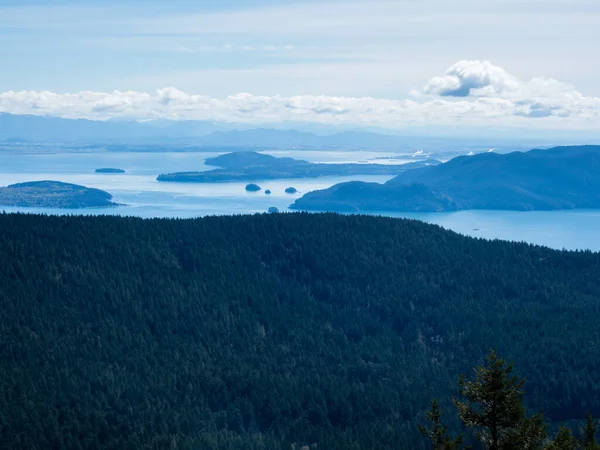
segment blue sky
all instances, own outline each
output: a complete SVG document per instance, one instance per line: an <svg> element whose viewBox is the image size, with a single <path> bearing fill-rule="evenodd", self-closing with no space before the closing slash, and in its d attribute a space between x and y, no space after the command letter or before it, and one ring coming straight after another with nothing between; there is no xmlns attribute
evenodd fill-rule
<svg viewBox="0 0 600 450"><path fill-rule="evenodd" d="M249 90L267 91L268 81L262 86L256 86L255 76L247 83L244 74L274 67L329 62L356 56L333 54L341 51L334 46L302 32L286 33L285 22L294 19L296 14L322 8L321 3L312 1L235 0L215 1L77 1L61 0L50 2L19 0L0 3L3 7L0 16L1 59L13 62L13 69L0 73L0 90L51 90L57 92L69 92L88 89L97 90L153 89L178 84L179 88L213 94L226 94ZM229 86L223 85L221 78L223 71L235 78ZM322 55L320 50L329 48L328 55Z"/></svg>
<svg viewBox="0 0 600 450"><path fill-rule="evenodd" d="M311 98L320 97L354 99L370 97L381 103L355 111L352 120L360 120L369 111L382 107L381 101L415 101L432 105L430 117L443 111L432 96L454 111L442 121L451 124L466 107L465 120L475 122L499 117L497 100L510 100L514 107L503 124L522 122L521 117L548 119L529 122L533 126L554 127L559 118L578 119L576 127L589 128L597 125L596 99L600 98L600 58L595 57L596 43L600 41L600 3L596 0L453 0L319 0L139 1L61 0L0 0L0 57L4 64L0 76L0 93L33 91L37 96L24 105L24 96L3 96L0 111L54 113L68 116L65 94L92 91L106 94L129 91L156 95L157 89L176 88L179 92L222 100L240 93L252 94L253 109L258 97ZM467 96L446 95L457 90L432 87L431 81L437 77L443 83L465 83ZM49 99L38 94L44 90L57 95L55 103L63 102L63 108L45 106ZM481 64L468 65L468 73L450 70L459 62L477 61ZM168 114L155 108L151 113L147 102L139 118ZM319 120L339 121L347 108L340 106L334 118L321 115ZM71 103L71 115L90 116L89 111L77 113ZM406 114L413 104L400 104ZM174 112L172 118L181 118L181 109ZM424 121L428 111L418 111ZM135 111L117 114L135 116Z"/></svg>

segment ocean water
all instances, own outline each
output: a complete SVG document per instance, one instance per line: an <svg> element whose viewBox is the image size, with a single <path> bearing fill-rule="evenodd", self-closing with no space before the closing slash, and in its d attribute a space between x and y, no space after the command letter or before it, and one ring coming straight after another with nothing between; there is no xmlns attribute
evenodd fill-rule
<svg viewBox="0 0 600 450"><path fill-rule="evenodd" d="M0 186L26 181L53 180L74 183L101 189L111 193L115 201L126 206L104 209L65 210L38 208L0 207L3 211L55 214L112 214L147 218L156 217L172 217L185 218L211 215L261 213L273 206L284 212L296 198L309 191L326 188L340 182L359 179L364 181L385 182L390 176L330 177L306 179L256 181L264 191L250 193L245 191L246 182L192 184L184 183L160 183L155 179L159 173L181 171L211 169L203 163L206 158L220 153L102 153L21 154L0 153ZM559 249L587 249L600 252L600 211L575 210L571 211L546 211L526 212L504 211L466 211L443 213L379 213L383 215L416 219L435 224L460 233L481 238L523 241ZM283 152L270 152L277 156L289 156L317 162L362 162L379 163L395 156L391 153L314 151L306 152ZM95 174L94 170L101 167L125 168L126 174ZM291 185L299 190L298 194L287 194L283 191ZM272 195L265 195L265 189L271 189Z"/></svg>

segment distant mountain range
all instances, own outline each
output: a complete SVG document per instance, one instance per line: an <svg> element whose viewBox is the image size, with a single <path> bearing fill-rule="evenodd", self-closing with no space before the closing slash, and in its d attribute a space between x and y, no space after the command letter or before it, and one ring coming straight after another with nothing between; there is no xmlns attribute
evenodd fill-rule
<svg viewBox="0 0 600 450"><path fill-rule="evenodd" d="M224 125L212 122L194 121L164 121L148 122L122 121L97 121L81 119L67 119L43 116L19 115L0 113L0 140L11 141L56 141L60 142L77 141L109 142L113 141L164 138L180 138L201 136L224 129Z"/></svg>
<svg viewBox="0 0 600 450"><path fill-rule="evenodd" d="M278 149L299 149L322 150L347 149L353 150L364 149L386 150L393 151L427 142L437 148L442 143L437 139L429 139L382 134L360 131L346 131L321 134L293 129L253 128L243 124L199 121L167 121L163 120L146 122L124 121L99 121L5 114L0 114L0 141L17 142L54 142L67 143L72 142L91 143L113 151L122 150L124 143L129 151L131 146L141 146L140 151L165 151L165 143L177 150L196 150L205 148L230 150L251 149L257 150Z"/></svg>
<svg viewBox="0 0 600 450"><path fill-rule="evenodd" d="M64 150L73 145L79 150L95 151L99 149L111 151L197 151L205 149L229 151L240 150L367 150L397 152L412 152L419 150L436 153L436 157L445 152L453 156L471 151L477 153L493 147L502 152L547 145L547 140L520 140L505 132L504 137L484 138L464 130L471 137L457 136L445 137L446 129L432 130L415 129L404 135L385 130L331 126L316 124L285 122L259 127L249 124L203 121L184 121L162 120L141 122L131 121L98 121L0 113L0 150L26 147L47 143L60 144Z"/></svg>
<svg viewBox="0 0 600 450"><path fill-rule="evenodd" d="M443 164L409 170L384 184L356 182L342 183L325 190L311 192L296 201L290 208L301 210L332 211L448 211L471 209L507 210L547 210L585 208L593 209L600 208L600 146L577 146L504 154L486 153L470 156L457 157Z"/></svg>

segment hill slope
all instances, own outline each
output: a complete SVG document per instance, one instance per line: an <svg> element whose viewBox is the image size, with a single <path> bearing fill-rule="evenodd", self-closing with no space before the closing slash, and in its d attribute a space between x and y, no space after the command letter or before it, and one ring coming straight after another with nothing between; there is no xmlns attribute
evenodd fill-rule
<svg viewBox="0 0 600 450"><path fill-rule="evenodd" d="M357 216L273 214L188 220L144 220L132 218L0 215L0 439L2 448L152 448L277 449L314 444L327 449L425 449L415 427L432 396L446 398L455 392L457 374L468 371L493 347L516 363L525 378L531 406L546 412L553 420L580 419L588 408L600 413L600 354L595 343L599 342L600 254L560 252L527 245L470 239L421 222Z"/></svg>
<svg viewBox="0 0 600 450"><path fill-rule="evenodd" d="M362 185L360 191L356 185L341 184L325 190L312 192L297 200L292 207L296 209L311 210L354 211L442 211L466 209L527 210L544 210L586 208L600 208L600 146L582 146L578 147L558 147L547 150L536 150L503 154L488 153L457 157L443 164L408 171L382 185ZM422 185L417 189L409 187L415 184ZM422 201L424 195L428 200Z"/></svg>

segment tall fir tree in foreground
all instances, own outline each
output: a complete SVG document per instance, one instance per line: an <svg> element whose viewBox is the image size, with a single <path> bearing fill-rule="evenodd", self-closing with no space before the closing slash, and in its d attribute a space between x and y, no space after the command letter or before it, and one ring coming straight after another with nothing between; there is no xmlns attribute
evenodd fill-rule
<svg viewBox="0 0 600 450"><path fill-rule="evenodd" d="M527 418L523 402L523 390L524 380L513 374L513 366L500 358L493 350L489 355L486 364L475 368L475 380L469 380L463 376L459 381L460 393L464 400L453 400L460 418L466 426L475 429L474 436L486 450L530 450L541 449L546 436L546 426L541 416L537 415Z"/></svg>
<svg viewBox="0 0 600 450"><path fill-rule="evenodd" d="M540 413L528 417L523 403L524 395L523 390L524 380L513 374L513 365L498 357L495 352L491 351L485 364L475 368L475 379L469 380L463 376L459 379L459 390L463 399L453 399L460 419L469 428L474 430L473 436L480 444L480 448L487 450L600 450L600 446L596 441L598 422L588 413L586 422L581 431L581 435L577 440L569 427L561 426L554 439L548 440L546 422ZM427 420L431 423L429 427L419 426L421 433L428 437L434 450L460 450L463 442L463 434L456 438L450 437L448 427L442 424L442 415L438 401L434 400L427 414Z"/></svg>

